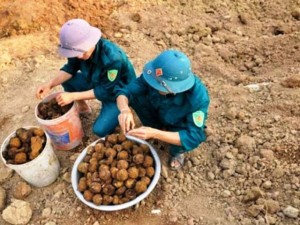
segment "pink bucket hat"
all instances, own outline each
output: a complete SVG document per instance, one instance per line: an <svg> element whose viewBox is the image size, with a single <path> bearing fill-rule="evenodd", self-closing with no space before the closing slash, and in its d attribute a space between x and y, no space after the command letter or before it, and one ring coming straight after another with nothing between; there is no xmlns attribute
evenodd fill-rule
<svg viewBox="0 0 300 225"><path fill-rule="evenodd" d="M60 38L59 53L64 56L68 58L76 57L91 49L91 48L95 46L101 37L101 31L97 28L90 25L89 23L82 19L73 19L66 22L62 27L60 31Z"/></svg>

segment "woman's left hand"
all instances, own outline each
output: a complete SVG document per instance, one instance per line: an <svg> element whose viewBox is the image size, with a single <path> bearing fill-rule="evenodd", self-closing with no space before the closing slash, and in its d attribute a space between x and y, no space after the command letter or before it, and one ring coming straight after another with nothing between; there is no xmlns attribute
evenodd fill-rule
<svg viewBox="0 0 300 225"><path fill-rule="evenodd" d="M67 105L71 103L76 99L74 99L74 95L73 93L63 92L65 93L60 93L56 98L57 103L61 106L63 106Z"/></svg>
<svg viewBox="0 0 300 225"><path fill-rule="evenodd" d="M146 127L142 126L144 127L138 127L140 128L133 129L127 132L129 133L126 134L133 136L134 136L141 139L146 140L152 138L154 138L155 134L155 129L150 127Z"/></svg>

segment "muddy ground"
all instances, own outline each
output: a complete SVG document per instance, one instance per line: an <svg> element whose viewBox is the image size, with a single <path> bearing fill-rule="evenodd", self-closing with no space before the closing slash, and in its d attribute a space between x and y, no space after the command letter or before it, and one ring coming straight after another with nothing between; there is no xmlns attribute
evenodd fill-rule
<svg viewBox="0 0 300 225"><path fill-rule="evenodd" d="M76 156L89 144L98 138L91 131L91 125L101 107L101 102L91 101L93 114L82 119L86 136L82 144L72 151L56 151L61 167L58 179L48 187L40 188L26 185L19 175L7 169L1 161L0 168L0 208L2 212L0 224L45 224L50 225L145 224L199 225L228 224L271 224L286 225L299 224L300 196L300 53L300 0L273 1L261 0L246 1L216 0L211 1L203 0L122 0L118 1L74 0L2 0L0 4L0 92L0 139L2 143L9 134L19 127L38 124L33 111L39 102L34 96L37 85L50 79L64 63L65 59L58 56L56 49L59 29L64 22L73 18L83 18L102 29L105 37L120 45L126 52L134 64L137 74L141 72L144 64L164 49L175 48L185 52L191 59L194 71L208 87L211 98L206 142L189 154L184 169L176 173L167 168L167 147L161 143L151 142L160 156L163 164L161 177L154 191L141 203L131 208L115 212L106 212L94 210L86 206L75 197L70 181L70 173ZM14 201L16 211L5 213ZM17 195L16 187L23 189L22 195ZM15 202L15 198L22 198L21 202ZM19 217L20 209L23 214Z"/></svg>

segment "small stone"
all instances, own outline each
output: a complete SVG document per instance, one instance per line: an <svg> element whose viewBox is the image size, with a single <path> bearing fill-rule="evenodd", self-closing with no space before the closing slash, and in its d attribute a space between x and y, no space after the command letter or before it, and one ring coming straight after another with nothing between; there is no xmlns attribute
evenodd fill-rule
<svg viewBox="0 0 300 225"><path fill-rule="evenodd" d="M274 154L272 150L268 150L262 149L260 152L260 154L262 158L266 158L268 160L273 160L275 158L274 155Z"/></svg>
<svg viewBox="0 0 300 225"><path fill-rule="evenodd" d="M215 179L215 176L213 172L209 171L207 174L208 181L209 180L211 181Z"/></svg>
<svg viewBox="0 0 300 225"><path fill-rule="evenodd" d="M235 168L236 164L236 161L235 160L224 158L226 159L223 159L220 163L220 167L223 169L231 169Z"/></svg>
<svg viewBox="0 0 300 225"><path fill-rule="evenodd" d="M166 166L164 165L162 165L161 174L166 180L168 177L168 170Z"/></svg>
<svg viewBox="0 0 300 225"><path fill-rule="evenodd" d="M47 218L49 218L51 216L51 212L52 212L51 208L45 208L42 212L42 217Z"/></svg>
<svg viewBox="0 0 300 225"><path fill-rule="evenodd" d="M13 170L7 167L0 167L0 184L2 183L7 179L11 177L12 177L13 173Z"/></svg>
<svg viewBox="0 0 300 225"><path fill-rule="evenodd" d="M135 22L140 23L141 21L141 15L138 13L134 13L131 17L131 19Z"/></svg>
<svg viewBox="0 0 300 225"><path fill-rule="evenodd" d="M265 206L268 213L273 214L277 213L280 209L280 207L279 202L269 199L270 200L266 200L265 202Z"/></svg>
<svg viewBox="0 0 300 225"><path fill-rule="evenodd" d="M32 214L32 209L30 208L30 204L27 202L19 200L14 200L12 204L7 207L7 208L3 210L2 216L5 221L7 222L15 225L20 224L24 225L28 223L30 221Z"/></svg>
<svg viewBox="0 0 300 225"><path fill-rule="evenodd" d="M123 34L121 32L118 32L114 33L114 35L115 38L119 38L123 37Z"/></svg>
<svg viewBox="0 0 300 225"><path fill-rule="evenodd" d="M226 158L230 159L234 159L235 158L233 154L231 152L227 152L225 155Z"/></svg>
<svg viewBox="0 0 300 225"><path fill-rule="evenodd" d="M272 187L272 182L270 181L265 181L262 186L263 188L268 190L269 189Z"/></svg>
<svg viewBox="0 0 300 225"><path fill-rule="evenodd" d="M287 206L283 211L284 215L291 218L297 218L299 213L299 210L291 206Z"/></svg>
<svg viewBox="0 0 300 225"><path fill-rule="evenodd" d="M258 216L258 215L262 210L263 212L264 206L265 205L254 205L250 206L247 210L247 211L250 215L254 217Z"/></svg>
<svg viewBox="0 0 300 225"><path fill-rule="evenodd" d="M222 196L226 198L230 197L231 196L231 192L229 190L225 190L222 192Z"/></svg>
<svg viewBox="0 0 300 225"><path fill-rule="evenodd" d="M284 175L285 171L281 168L283 167L278 166L273 172L272 175L273 177L280 178Z"/></svg>
<svg viewBox="0 0 300 225"><path fill-rule="evenodd" d="M244 196L243 200L245 203L253 201L255 201L259 198L263 196L263 192L261 191L259 187L256 187L252 188L253 189L247 191L245 196Z"/></svg>
<svg viewBox="0 0 300 225"><path fill-rule="evenodd" d="M291 14L292 14L292 15L296 20L300 20L300 8L297 8L293 10Z"/></svg>
<svg viewBox="0 0 300 225"><path fill-rule="evenodd" d="M266 218L269 224L272 225L276 224L277 220L275 217L268 215L267 214Z"/></svg>
<svg viewBox="0 0 300 225"><path fill-rule="evenodd" d="M0 185L0 212L3 208L4 210L4 208L6 204L6 197L7 197L5 189L3 189Z"/></svg>
<svg viewBox="0 0 300 225"><path fill-rule="evenodd" d="M67 172L63 174L63 180L67 182L67 183L71 183L71 173L69 172Z"/></svg>
<svg viewBox="0 0 300 225"><path fill-rule="evenodd" d="M196 157L192 157L191 160L194 166L196 166L200 165L200 160Z"/></svg>
<svg viewBox="0 0 300 225"><path fill-rule="evenodd" d="M97 221L92 224L94 225L99 225L101 224Z"/></svg>
<svg viewBox="0 0 300 225"><path fill-rule="evenodd" d="M241 153L245 153L246 154L252 151L255 147L256 146L255 139L251 137L246 135L243 135L241 136L237 139L235 143L235 147L237 147Z"/></svg>
<svg viewBox="0 0 300 225"><path fill-rule="evenodd" d="M56 225L56 222L52 221L50 221L45 224L46 225Z"/></svg>
<svg viewBox="0 0 300 225"><path fill-rule="evenodd" d="M183 171L180 170L177 174L176 177L179 179L184 179L184 175Z"/></svg>
<svg viewBox="0 0 300 225"><path fill-rule="evenodd" d="M76 153L74 154L70 157L70 159L71 161L75 161L79 155L81 153Z"/></svg>
<svg viewBox="0 0 300 225"><path fill-rule="evenodd" d="M227 118L233 120L231 119L235 119L238 113L237 108L233 107L232 107L228 109L225 115L226 115Z"/></svg>
<svg viewBox="0 0 300 225"><path fill-rule="evenodd" d="M248 23L248 18L246 14L242 13L241 12L238 16L239 19L242 24L247 25Z"/></svg>
<svg viewBox="0 0 300 225"><path fill-rule="evenodd" d="M23 113L27 112L30 108L31 107L27 105L25 106L21 109L21 112Z"/></svg>
<svg viewBox="0 0 300 225"><path fill-rule="evenodd" d="M24 182L19 182L15 187L13 191L13 195L15 198L23 200L24 199L28 196L29 196L32 190L31 191L31 186Z"/></svg>

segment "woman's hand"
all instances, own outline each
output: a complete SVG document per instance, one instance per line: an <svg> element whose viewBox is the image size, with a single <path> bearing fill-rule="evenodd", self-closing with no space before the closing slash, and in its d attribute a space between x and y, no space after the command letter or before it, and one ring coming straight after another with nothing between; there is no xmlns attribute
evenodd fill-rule
<svg viewBox="0 0 300 225"><path fill-rule="evenodd" d="M57 95L56 99L57 103L61 106L64 106L69 104L76 100L75 97L75 93L63 92L65 93L61 93Z"/></svg>
<svg viewBox="0 0 300 225"><path fill-rule="evenodd" d="M48 82L49 83L45 83L37 87L36 94L36 98L41 99L42 99L48 95L52 88L50 83Z"/></svg>
<svg viewBox="0 0 300 225"><path fill-rule="evenodd" d="M124 133L125 133L134 128L135 127L135 123L134 120L133 115L130 109L129 108L125 110L122 110L118 117L119 123L121 128Z"/></svg>
<svg viewBox="0 0 300 225"><path fill-rule="evenodd" d="M156 133L155 134L156 129L150 127L146 127L142 126L142 127L130 130L127 134L133 136L134 136L141 139L146 140L152 138L154 138Z"/></svg>

